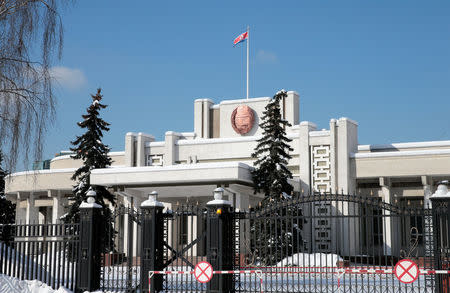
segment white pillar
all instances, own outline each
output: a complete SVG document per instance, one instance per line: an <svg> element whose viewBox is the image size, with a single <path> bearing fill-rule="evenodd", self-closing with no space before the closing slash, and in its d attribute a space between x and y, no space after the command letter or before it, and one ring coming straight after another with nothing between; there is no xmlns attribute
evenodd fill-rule
<svg viewBox="0 0 450 293"><path fill-rule="evenodd" d="M32 192L30 192L29 196L26 201L27 201L26 208L26 224L32 224L37 223L38 219L38 208L35 207L35 200L34 193Z"/></svg>
<svg viewBox="0 0 450 293"><path fill-rule="evenodd" d="M24 224L26 220L26 205L25 207L22 203L23 197L23 193L19 192L17 192L16 211L16 215L15 222L19 224Z"/></svg>
<svg viewBox="0 0 450 293"><path fill-rule="evenodd" d="M329 124L330 126L330 164L331 172L330 170L331 178L330 187L333 193L338 191L337 184L337 167L336 169L337 164L336 160L337 148L336 136L337 137L336 131L337 133L336 119L331 119Z"/></svg>
<svg viewBox="0 0 450 293"><path fill-rule="evenodd" d="M136 149L136 164L138 167L141 166L145 166L146 164L146 156L145 147L148 142L152 142L156 139L151 135L140 132L137 136Z"/></svg>
<svg viewBox="0 0 450 293"><path fill-rule="evenodd" d="M337 132L337 166L338 164L337 173L337 188L347 194L355 192L356 186L356 174L354 174L354 170L351 169L350 155L357 152L358 143L357 136L357 130L358 124L354 121L350 119L343 117L338 120L337 123L338 127Z"/></svg>
<svg viewBox="0 0 450 293"><path fill-rule="evenodd" d="M53 196L52 217L52 223L55 224L60 221L60 217L64 214L64 200L60 190L58 190L56 194L56 195ZM47 191L51 194L51 190Z"/></svg>
<svg viewBox="0 0 450 293"><path fill-rule="evenodd" d="M173 165L174 165L177 160L178 156L177 151L177 147L175 144L179 137L178 134L172 131L167 131L165 134L165 138L164 155L163 162L164 166Z"/></svg>
<svg viewBox="0 0 450 293"><path fill-rule="evenodd" d="M309 132L316 129L316 124L306 121L304 121L299 124L299 172L301 184L301 189L305 194L309 194L310 189L312 188L311 175L310 169L311 169L310 153L309 136Z"/></svg>
<svg viewBox="0 0 450 293"><path fill-rule="evenodd" d="M424 242L425 256L432 257L434 252L433 239L433 221L431 215L424 215ZM421 176L422 183L424 192L424 209L432 209L432 204L430 198L432 194L432 178L429 176Z"/></svg>
<svg viewBox="0 0 450 293"><path fill-rule="evenodd" d="M392 247L393 243L392 238L392 221L390 216L391 212L387 210L383 209L383 244L383 248L385 255L392 255ZM379 180L383 197L383 201L390 204L392 203L391 187L391 183L389 178L384 177L380 177Z"/></svg>
<svg viewBox="0 0 450 293"><path fill-rule="evenodd" d="M194 132L198 138L203 138L203 99L196 99L194 103Z"/></svg>
<svg viewBox="0 0 450 293"><path fill-rule="evenodd" d="M135 166L135 158L136 160L135 153L136 144L135 139L135 134L131 132L130 132L126 134L125 139L125 166L127 167L131 167Z"/></svg>
<svg viewBox="0 0 450 293"><path fill-rule="evenodd" d="M204 138L210 138L210 130L211 126L210 119L210 108L213 104L213 102L211 100L207 99L205 99L203 103L203 120Z"/></svg>
<svg viewBox="0 0 450 293"><path fill-rule="evenodd" d="M286 96L284 105L285 115L285 119L292 125L297 125L299 122L299 102L300 98L298 93L294 91L288 91L287 94L287 98Z"/></svg>
<svg viewBox="0 0 450 293"><path fill-rule="evenodd" d="M129 217L128 213L124 213L123 226L124 233L123 242L123 252L127 252L128 250L128 235L129 231L128 226ZM131 203L132 199L131 198L127 196L123 196L123 203L125 208L131 208Z"/></svg>

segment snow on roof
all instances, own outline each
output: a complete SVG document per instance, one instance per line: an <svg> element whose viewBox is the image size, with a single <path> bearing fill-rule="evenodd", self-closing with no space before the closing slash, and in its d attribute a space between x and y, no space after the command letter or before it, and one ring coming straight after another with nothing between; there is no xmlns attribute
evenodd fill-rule
<svg viewBox="0 0 450 293"><path fill-rule="evenodd" d="M405 149L412 148L433 147L450 147L450 140L446 140L442 141L433 141L417 142L397 143L382 145L359 145L358 147L358 151L371 151L375 150L394 149Z"/></svg>
<svg viewBox="0 0 450 293"><path fill-rule="evenodd" d="M119 173L142 172L156 172L160 171L181 170L206 169L215 169L235 167L251 170L254 168L246 164L239 162L221 162L219 163L206 163L188 164L184 164L165 166L154 166L134 167L114 168L96 169L92 170L92 174L102 174Z"/></svg>
<svg viewBox="0 0 450 293"><path fill-rule="evenodd" d="M387 157L391 157L412 156L433 155L450 155L450 149L433 149L429 150L425 150L407 151L395 151L385 152L363 153L353 153L349 156L352 158L368 158Z"/></svg>

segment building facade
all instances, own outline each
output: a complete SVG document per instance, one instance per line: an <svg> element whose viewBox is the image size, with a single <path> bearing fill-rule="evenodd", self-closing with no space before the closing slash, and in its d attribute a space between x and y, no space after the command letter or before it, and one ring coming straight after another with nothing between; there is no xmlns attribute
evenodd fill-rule
<svg viewBox="0 0 450 293"><path fill-rule="evenodd" d="M166 131L164 141L158 141L151 135L140 132L125 134L125 151L109 153L114 163L111 168L94 170L91 175L91 184L107 186L116 193L120 205L138 207L151 191L156 190L160 200L168 206L189 202L203 204L210 200L212 192L217 186L223 187L229 200L237 210L245 210L259 202L263 195L253 193L251 174L254 159L250 157L262 132L259 126L264 109L270 97L244 100L226 100L216 104L210 99L197 99L194 103L194 128L192 133ZM358 123L348 118L330 119L329 129L318 130L314 123L300 120L299 114L300 96L291 90L281 104L282 116L293 126L286 128L287 136L292 140L290 144L293 149L288 167L294 177L291 182L296 192L307 194L313 191L359 194L374 196L387 203L403 203L407 205L425 205L435 189L438 181L450 178L450 141L432 141L409 143L395 143L387 145L358 145ZM15 173L10 175L6 183L6 195L17 204L17 221L27 222L56 222L66 211L74 182L69 179L81 162L71 159L69 154L53 158L50 162L50 169Z"/></svg>

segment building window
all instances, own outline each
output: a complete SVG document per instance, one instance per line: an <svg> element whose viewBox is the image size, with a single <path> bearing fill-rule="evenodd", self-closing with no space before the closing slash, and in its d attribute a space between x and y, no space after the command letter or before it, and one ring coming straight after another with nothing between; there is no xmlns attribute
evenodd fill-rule
<svg viewBox="0 0 450 293"><path fill-rule="evenodd" d="M148 155L146 165L149 166L163 166L163 155Z"/></svg>

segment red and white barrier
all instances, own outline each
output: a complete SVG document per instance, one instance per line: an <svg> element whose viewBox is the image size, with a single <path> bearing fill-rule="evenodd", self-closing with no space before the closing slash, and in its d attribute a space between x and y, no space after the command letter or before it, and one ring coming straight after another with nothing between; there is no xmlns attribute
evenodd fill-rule
<svg viewBox="0 0 450 293"><path fill-rule="evenodd" d="M355 268L333 267L277 267L275 271L265 271L252 269L250 270L235 270L213 271L213 274L256 274L260 280L260 291L263 293L263 274L337 274L337 281L338 289L340 286L340 279L346 274L392 274L394 273L393 269L385 268L387 269L377 268ZM149 271L148 280L149 278L149 291L151 279L154 274L177 275L190 275L194 274L194 271ZM423 275L446 274L450 275L450 270L435 270L420 268L418 274Z"/></svg>
<svg viewBox="0 0 450 293"><path fill-rule="evenodd" d="M263 277L262 273L264 273L260 270L227 270L223 271L213 271L213 274L255 274L259 277L260 281L260 292L263 293ZM149 271L148 275L149 293L151 293L150 292L151 279L154 274L177 275L175 274L186 275L190 275L194 274L195 271Z"/></svg>

